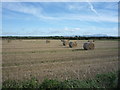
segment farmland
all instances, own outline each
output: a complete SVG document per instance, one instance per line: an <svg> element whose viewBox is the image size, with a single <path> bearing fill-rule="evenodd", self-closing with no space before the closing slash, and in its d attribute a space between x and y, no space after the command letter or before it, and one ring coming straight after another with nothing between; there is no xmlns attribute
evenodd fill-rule
<svg viewBox="0 0 120 90"><path fill-rule="evenodd" d="M77 42L78 46L74 48L71 48L63 46L61 41L59 40L51 40L49 41L51 42L46 44L46 40L42 39L34 40L29 40L26 39L22 40L13 40L7 41L9 40L3 40L2 43L2 75L3 81L8 80L21 80L28 79L32 77L36 77L41 83L45 78L52 79L65 80L72 79L76 79L80 80L82 79L93 78L96 74L105 73L118 70L118 41L110 40L97 40L93 43L95 43L95 49L93 50L84 50L83 48L83 44L88 41L86 40L77 40ZM69 41L73 41L75 40L71 40Z"/></svg>

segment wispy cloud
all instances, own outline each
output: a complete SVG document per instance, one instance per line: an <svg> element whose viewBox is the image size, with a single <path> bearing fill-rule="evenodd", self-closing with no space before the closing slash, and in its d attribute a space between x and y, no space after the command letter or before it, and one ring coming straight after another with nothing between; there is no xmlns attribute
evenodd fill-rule
<svg viewBox="0 0 120 90"><path fill-rule="evenodd" d="M28 4L19 2L15 3L7 3L3 4L3 8L13 11L20 12L20 13L29 14L39 18L40 19L53 19L51 20L56 19L54 17L50 17L46 15L43 14L43 10L42 7L38 6L40 7L37 6L37 7L33 5Z"/></svg>
<svg viewBox="0 0 120 90"><path fill-rule="evenodd" d="M3 28L2 28L4 36L5 35L50 35L72 35L95 34L102 34L117 35L118 31L117 29L118 25L118 16L117 14L118 12L116 8L116 3L91 3L91 1L89 0L90 2L72 3L68 2L62 3L50 3L52 2L43 3L33 2L35 3L21 2L14 2L2 3L2 11L3 9L2 15L3 15L2 19L3 23L2 21ZM114 9L110 8L113 7Z"/></svg>
<svg viewBox="0 0 120 90"><path fill-rule="evenodd" d="M3 9L8 9L8 10L22 13L32 15L35 17L39 18L40 20L44 20L48 21L49 20L54 20L54 21L58 20L56 21L61 20L75 20L84 21L97 22L101 21L102 22L115 22L117 23L118 21L116 16L112 16L108 15L110 16L106 15L101 15L101 17L98 13L91 3L89 1L88 3L90 7L91 11L98 15L99 15L99 16L89 14L85 15L87 14L80 14L72 13L74 14L70 13L63 13L63 15L59 13L54 13L55 16L49 15L47 11L46 13L44 10L44 8L43 8L39 5L35 6L37 5L26 3L22 3L18 2L20 3L16 2L18 3L4 3L3 5ZM72 8L77 9L79 9L79 11L82 7L82 11L81 12L84 10L82 5L80 8L77 4L77 6L69 4L72 5L68 8L74 9Z"/></svg>
<svg viewBox="0 0 120 90"><path fill-rule="evenodd" d="M3 8L13 11L24 13L29 14L35 15L36 13L40 13L41 12L41 8L39 8L39 11L36 7L29 5L28 5L21 3L4 3L3 6Z"/></svg>
<svg viewBox="0 0 120 90"><path fill-rule="evenodd" d="M89 0L87 1L90 7L91 11L95 13L96 15L100 15L98 13L93 6Z"/></svg>

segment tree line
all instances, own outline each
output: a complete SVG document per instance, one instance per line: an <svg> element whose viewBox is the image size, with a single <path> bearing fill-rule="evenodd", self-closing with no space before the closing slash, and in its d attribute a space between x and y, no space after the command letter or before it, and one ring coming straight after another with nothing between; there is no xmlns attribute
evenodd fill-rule
<svg viewBox="0 0 120 90"><path fill-rule="evenodd" d="M104 36L100 37L90 37L76 36L72 37L62 36L46 36L42 37L32 36L4 36L0 37L0 38L5 39L14 39L12 40L17 39L63 39L76 40L87 40L91 39L98 40L105 40L109 39L113 40L116 39L120 39L120 37Z"/></svg>

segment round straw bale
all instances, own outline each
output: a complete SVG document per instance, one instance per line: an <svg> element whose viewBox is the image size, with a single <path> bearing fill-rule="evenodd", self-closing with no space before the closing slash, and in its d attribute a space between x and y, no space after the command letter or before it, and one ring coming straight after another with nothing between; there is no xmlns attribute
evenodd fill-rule
<svg viewBox="0 0 120 90"><path fill-rule="evenodd" d="M70 48L76 47L77 46L77 42L70 42L69 45Z"/></svg>
<svg viewBox="0 0 120 90"><path fill-rule="evenodd" d="M83 48L85 49L83 50L88 50L89 48L88 44L89 45L88 43L84 43Z"/></svg>
<svg viewBox="0 0 120 90"><path fill-rule="evenodd" d="M61 43L62 42L65 40L61 39Z"/></svg>
<svg viewBox="0 0 120 90"><path fill-rule="evenodd" d="M73 46L73 42L70 42L69 45L70 48L74 47Z"/></svg>
<svg viewBox="0 0 120 90"><path fill-rule="evenodd" d="M63 46L65 46L65 41L63 41Z"/></svg>
<svg viewBox="0 0 120 90"><path fill-rule="evenodd" d="M69 41L68 40L64 40L63 43L64 46L68 46L69 45Z"/></svg>
<svg viewBox="0 0 120 90"><path fill-rule="evenodd" d="M94 43L89 43L89 49L92 50L96 47L95 46Z"/></svg>
<svg viewBox="0 0 120 90"><path fill-rule="evenodd" d="M75 42L74 44L75 48L77 46L77 42Z"/></svg>
<svg viewBox="0 0 120 90"><path fill-rule="evenodd" d="M8 39L7 42L9 43L13 40L10 39Z"/></svg>
<svg viewBox="0 0 120 90"><path fill-rule="evenodd" d="M50 40L46 40L46 43L50 43Z"/></svg>
<svg viewBox="0 0 120 90"><path fill-rule="evenodd" d="M84 50L93 50L95 47L94 43L90 42L88 43L84 43L84 45L83 46Z"/></svg>

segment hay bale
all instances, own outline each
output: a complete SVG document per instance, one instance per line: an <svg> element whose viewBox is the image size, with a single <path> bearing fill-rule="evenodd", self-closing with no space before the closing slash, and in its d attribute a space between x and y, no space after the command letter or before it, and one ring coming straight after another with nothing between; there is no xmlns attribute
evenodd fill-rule
<svg viewBox="0 0 120 90"><path fill-rule="evenodd" d="M65 40L61 39L61 43L62 42Z"/></svg>
<svg viewBox="0 0 120 90"><path fill-rule="evenodd" d="M83 46L84 50L93 50L95 47L94 43L90 42L86 43L85 42Z"/></svg>
<svg viewBox="0 0 120 90"><path fill-rule="evenodd" d="M77 47L77 42L70 42L69 45L70 48Z"/></svg>
<svg viewBox="0 0 120 90"><path fill-rule="evenodd" d="M92 50L96 47L95 46L94 43L89 43L89 49Z"/></svg>
<svg viewBox="0 0 120 90"><path fill-rule="evenodd" d="M7 41L9 44L12 40L11 39L7 39Z"/></svg>
<svg viewBox="0 0 120 90"><path fill-rule="evenodd" d="M46 43L50 43L50 40L46 40Z"/></svg>
<svg viewBox="0 0 120 90"><path fill-rule="evenodd" d="M63 40L63 46L69 46L69 40Z"/></svg>

